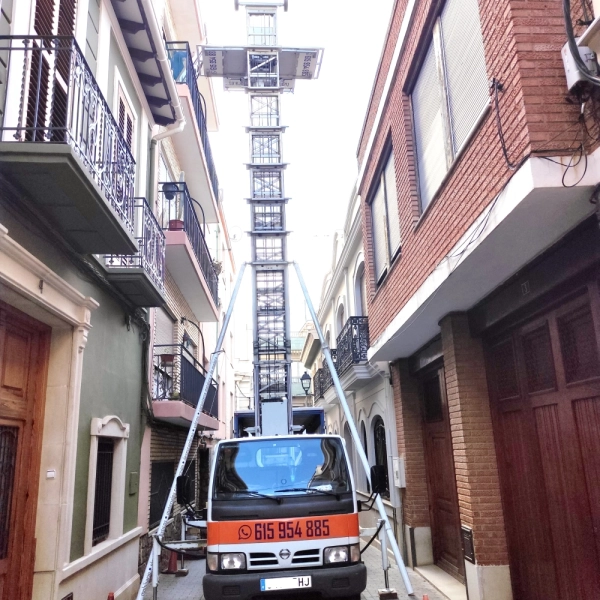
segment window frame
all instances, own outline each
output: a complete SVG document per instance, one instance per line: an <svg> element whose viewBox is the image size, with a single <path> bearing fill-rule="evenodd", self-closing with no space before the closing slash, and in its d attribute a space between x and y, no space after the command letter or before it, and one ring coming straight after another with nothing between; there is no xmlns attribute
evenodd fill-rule
<svg viewBox="0 0 600 600"><path fill-rule="evenodd" d="M469 144L491 106L491 97L486 103L475 120L469 132L460 145L454 148L451 110L448 88L448 70L445 54L441 22L443 12L450 0L446 0L440 3L432 19L432 23L424 38L430 41L420 55L407 84L404 89L409 101L411 136L414 153L413 165L416 173L416 189L417 201L419 216L423 216L434 202L439 192L451 174L459 159ZM421 176L419 170L419 161L413 95L421 74L427 56L432 45L434 46L435 61L437 69L439 89L441 97L441 105L443 140L446 171L425 207L423 201L421 190ZM481 16L478 11L479 28L481 32ZM486 57L484 48L484 62ZM487 60L484 66L487 68Z"/></svg>
<svg viewBox="0 0 600 600"><path fill-rule="evenodd" d="M110 543L123 535L124 508L126 475L127 442L130 431L130 425L123 423L119 417L114 415L110 415L103 418L93 418L91 422L91 436L89 460L88 483L84 545L84 554L86 555ZM114 443L111 485L110 519L108 536L102 541L96 544L93 543L93 526L95 510L96 477L98 460L99 437L112 438Z"/></svg>
<svg viewBox="0 0 600 600"><path fill-rule="evenodd" d="M395 172L395 157L391 143L392 142L388 142L382 154L382 158L373 177L367 203L369 207L372 239L371 243L372 261L374 267L375 281L377 288L385 280L393 265L401 254L402 248L402 237L400 228L399 207L397 205L398 221L398 225L400 233L400 242L398 248L392 252L390 245L390 234L387 185L385 175L386 169L392 160L396 203L398 200L398 193L397 182ZM383 233L385 237L385 244L386 254L385 265L380 275L377 274L377 270L375 247L375 242L376 230L373 217L373 204L382 184L383 186L383 200L384 216Z"/></svg>

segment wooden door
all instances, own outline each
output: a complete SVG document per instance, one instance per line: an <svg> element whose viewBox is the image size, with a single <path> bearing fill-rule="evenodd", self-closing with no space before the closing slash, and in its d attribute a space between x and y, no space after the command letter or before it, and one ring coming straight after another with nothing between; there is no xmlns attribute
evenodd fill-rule
<svg viewBox="0 0 600 600"><path fill-rule="evenodd" d="M37 502L41 438L48 355L49 329L0 302L0 600L30 600L35 554L35 521Z"/></svg>
<svg viewBox="0 0 600 600"><path fill-rule="evenodd" d="M422 381L423 419L427 474L434 561L437 565L464 583L464 563L460 532L460 522L448 409L446 398L444 373L443 369L437 369L425 376Z"/></svg>
<svg viewBox="0 0 600 600"><path fill-rule="evenodd" d="M586 292L539 317L489 342L487 347L488 375L492 400L495 433L509 548L511 575L515 600L597 600L600 596L600 362L599 357L600 305L597 285L593 282Z"/></svg>

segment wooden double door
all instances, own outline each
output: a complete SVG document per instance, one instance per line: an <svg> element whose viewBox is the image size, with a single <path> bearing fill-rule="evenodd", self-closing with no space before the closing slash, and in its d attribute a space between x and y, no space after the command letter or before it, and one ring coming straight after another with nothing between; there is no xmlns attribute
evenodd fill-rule
<svg viewBox="0 0 600 600"><path fill-rule="evenodd" d="M421 378L421 386L423 426L431 524L433 557L435 564L464 583L464 563L460 531L460 521L450 426L446 392L444 369L440 367L427 371Z"/></svg>
<svg viewBox="0 0 600 600"><path fill-rule="evenodd" d="M510 560L514 600L596 600L600 598L600 347L600 299L597 280L591 280L581 287L579 293L535 318L531 318L486 341L487 368Z"/></svg>
<svg viewBox="0 0 600 600"><path fill-rule="evenodd" d="M0 600L30 600L35 554L35 522L39 481L40 450L43 421L49 341L49 328L4 304L0 302Z"/></svg>

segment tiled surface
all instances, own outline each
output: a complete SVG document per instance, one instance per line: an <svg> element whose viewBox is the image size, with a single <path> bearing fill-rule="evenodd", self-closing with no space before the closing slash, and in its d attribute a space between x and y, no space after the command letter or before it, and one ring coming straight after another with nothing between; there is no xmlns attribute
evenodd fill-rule
<svg viewBox="0 0 600 600"><path fill-rule="evenodd" d="M185 577L176 577L172 575L161 575L158 593L158 600L205 600L202 591L202 580L205 570L205 560L188 560L185 567L189 569L189 574ZM419 574L408 568L409 577L413 586L415 595L410 597L406 593L398 570L393 560L389 560L391 567L389 572L390 586L397 590L399 599L404 600L409 598L416 600L422 600L423 596L427 593L429 600L448 600L447 596L442 594ZM384 578L381 566L381 551L373 545L362 556L368 570L368 583L367 588L362 595L362 600L378 600L377 590L384 587ZM152 588L148 586L145 596L145 600L152 600Z"/></svg>
<svg viewBox="0 0 600 600"><path fill-rule="evenodd" d="M427 565L414 569L417 573L423 576L436 588L443 591L450 600L467 600L466 587L450 575L435 565Z"/></svg>

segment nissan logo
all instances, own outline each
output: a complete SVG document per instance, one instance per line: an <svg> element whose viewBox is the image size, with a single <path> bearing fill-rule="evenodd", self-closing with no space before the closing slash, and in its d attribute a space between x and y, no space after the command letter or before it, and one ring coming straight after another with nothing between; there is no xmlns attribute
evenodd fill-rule
<svg viewBox="0 0 600 600"><path fill-rule="evenodd" d="M287 549L282 549L279 553L279 555L282 560L288 560L291 554L289 550Z"/></svg>

